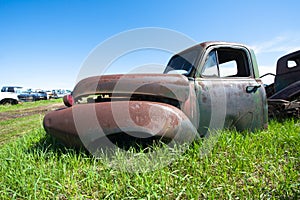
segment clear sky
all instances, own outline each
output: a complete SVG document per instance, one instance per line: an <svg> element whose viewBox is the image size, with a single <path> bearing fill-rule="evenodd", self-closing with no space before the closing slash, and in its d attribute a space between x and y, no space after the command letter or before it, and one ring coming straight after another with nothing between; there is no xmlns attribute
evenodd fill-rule
<svg viewBox="0 0 300 200"><path fill-rule="evenodd" d="M73 88L82 64L91 51L99 44L105 40L117 34L131 29L147 27L158 27L170 29L180 32L199 42L210 40L220 40L243 43L255 49L261 74L268 72L275 72L276 60L285 53L300 49L300 26L299 15L300 1L294 0L278 1L274 0L270 1L256 0L248 1L218 0L220 1L156 0L146 1L142 0L114 1L94 0L78 1L54 0L34 1L0 0L0 86L7 85L14 85L35 88L47 89L62 88Z"/></svg>

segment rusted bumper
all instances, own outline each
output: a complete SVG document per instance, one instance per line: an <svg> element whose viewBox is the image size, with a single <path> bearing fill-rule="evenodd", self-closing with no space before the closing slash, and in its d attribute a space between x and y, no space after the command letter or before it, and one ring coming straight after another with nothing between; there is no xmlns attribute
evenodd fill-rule
<svg viewBox="0 0 300 200"><path fill-rule="evenodd" d="M130 135L132 137L145 139L153 137L160 138L164 138L178 142L189 142L193 140L197 137L197 133L196 129L192 124L189 119L182 111L175 107L167 104L161 103L142 101L120 101L116 102L108 102L85 104L77 104L71 107L54 111L49 113L45 116L43 124L46 132L64 143L68 146L75 147L84 147L89 148L90 145L101 147L101 145L108 146L113 144L107 145L111 141L105 138L112 136L117 135L122 139L122 136Z"/></svg>

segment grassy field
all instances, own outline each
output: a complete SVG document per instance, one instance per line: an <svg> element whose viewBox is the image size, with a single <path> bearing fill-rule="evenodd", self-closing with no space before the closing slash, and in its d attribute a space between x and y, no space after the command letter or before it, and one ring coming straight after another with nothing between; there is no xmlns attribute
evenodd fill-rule
<svg viewBox="0 0 300 200"><path fill-rule="evenodd" d="M40 106L45 106L50 105L56 103L61 103L62 101L62 99L50 99L52 100L47 100L31 102L26 102L20 103L16 105L0 105L0 112L15 111L21 111L27 109L34 108Z"/></svg>
<svg viewBox="0 0 300 200"><path fill-rule="evenodd" d="M208 153L203 155L200 153L207 141L202 139L191 144L185 152L180 154L171 163L156 170L140 172L125 171L111 167L110 163L104 158L96 158L83 151L79 151L65 148L50 137L46 135L41 125L43 116L39 114L25 117L0 122L0 139L1 143L0 152L1 161L0 168L0 199L300 199L300 128L299 121L289 120L282 122L271 121L268 130L251 133L238 133L234 131L222 131L216 143ZM0 108L0 112L6 111L10 109L22 109L22 106L36 106L24 104L15 108Z"/></svg>

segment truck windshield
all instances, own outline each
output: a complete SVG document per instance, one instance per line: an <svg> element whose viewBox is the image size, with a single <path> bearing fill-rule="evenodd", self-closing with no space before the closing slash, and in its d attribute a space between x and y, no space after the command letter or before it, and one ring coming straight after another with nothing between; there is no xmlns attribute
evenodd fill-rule
<svg viewBox="0 0 300 200"><path fill-rule="evenodd" d="M195 63L197 58L199 54L199 49L190 49L192 50L188 51L174 55L170 60L164 72L165 73L179 73L184 75L188 75L195 66Z"/></svg>

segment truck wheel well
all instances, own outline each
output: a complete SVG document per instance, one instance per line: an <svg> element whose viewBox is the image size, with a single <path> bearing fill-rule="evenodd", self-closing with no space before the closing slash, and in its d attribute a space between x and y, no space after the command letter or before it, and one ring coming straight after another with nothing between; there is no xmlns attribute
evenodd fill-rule
<svg viewBox="0 0 300 200"><path fill-rule="evenodd" d="M151 136L149 133L149 137L143 138L139 138L128 134L123 132L119 132L121 133L117 133L107 136L107 139L113 144L122 149L126 151L130 149L130 148L134 148L138 150L143 149L147 149L147 147L150 147L154 145L158 145L163 144L161 143L167 144L172 140L168 138L164 138L160 136ZM102 139L102 138L99 139L94 141L93 143L89 144L89 145L88 149L92 149L92 151L96 151L99 147L100 148L106 149L105 144ZM146 133L141 133L145 136Z"/></svg>

